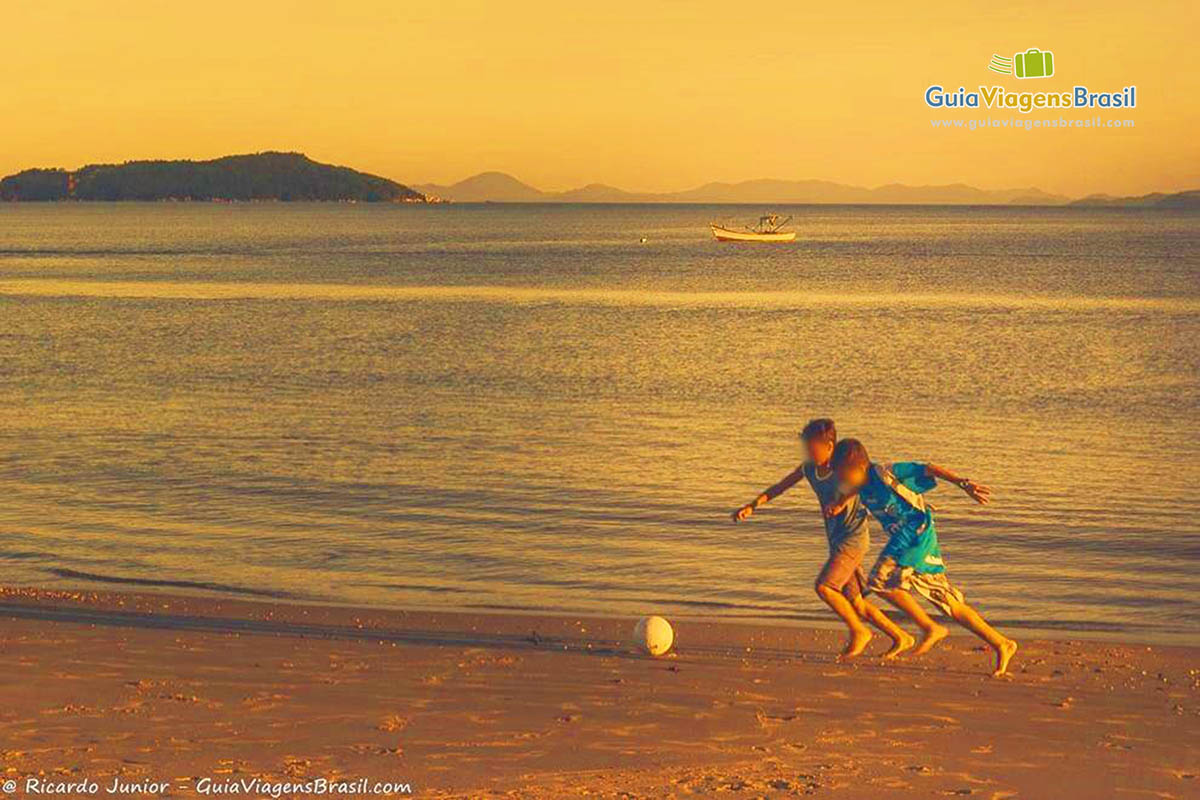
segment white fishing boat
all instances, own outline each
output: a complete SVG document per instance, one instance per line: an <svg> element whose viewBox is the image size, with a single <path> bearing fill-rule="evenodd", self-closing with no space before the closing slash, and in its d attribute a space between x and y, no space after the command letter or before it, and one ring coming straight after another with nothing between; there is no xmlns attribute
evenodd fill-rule
<svg viewBox="0 0 1200 800"><path fill-rule="evenodd" d="M713 222L710 226L714 237L719 241L742 242L783 242L794 241L796 236L795 231L785 231L781 229L791 220L791 216L781 220L778 215L771 214L760 217L757 223L739 228Z"/></svg>

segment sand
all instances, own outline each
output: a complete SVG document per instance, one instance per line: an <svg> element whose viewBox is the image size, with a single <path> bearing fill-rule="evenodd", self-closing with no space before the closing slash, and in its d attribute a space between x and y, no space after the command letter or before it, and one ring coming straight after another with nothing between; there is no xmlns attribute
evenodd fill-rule
<svg viewBox="0 0 1200 800"><path fill-rule="evenodd" d="M954 635L928 656L887 664L869 656L885 649L877 640L855 664L837 663L837 631L677 620L678 649L659 660L635 654L622 642L634 621L545 615L402 612L114 593L71 593L12 589L0 591L0 778L25 782L30 776L49 782L95 781L102 797L113 781L162 782L171 796L197 796L228 781L299 782L315 778L408 784L414 797L812 797L1181 798L1200 796L1200 648L1023 639L1010 680L988 677L989 656L969 637Z"/></svg>

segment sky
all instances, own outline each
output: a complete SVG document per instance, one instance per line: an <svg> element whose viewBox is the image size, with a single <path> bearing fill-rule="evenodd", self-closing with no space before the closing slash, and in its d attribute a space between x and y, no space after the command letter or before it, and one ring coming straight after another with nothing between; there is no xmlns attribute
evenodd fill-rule
<svg viewBox="0 0 1200 800"><path fill-rule="evenodd" d="M33 166L67 166L148 158L208 158L235 153L285 149L410 183L452 182L484 170L502 170L545 190L566 189L597 181L635 191L663 191L751 178L820 179L859 185L967 183L984 188L1036 187L1073 196L1095 193L1128 194L1200 188L1200 5L1194 0L1072 3L1020 0L989 4L884 2L767 4L756 8L706 0L590 3L437 0L301 1L3 0L0 23L5 35L0 103L0 175ZM1104 119L1132 119L1134 127L1115 129L933 129L931 119L1017 119L1012 111L934 111L923 100L932 83L950 88L999 85L1010 91L1110 91L1137 85L1137 109L1104 112ZM987 71L992 54L1010 55L1034 47L1055 53L1054 77L1024 80ZM1075 110L1031 113L1031 119L1094 116Z"/></svg>

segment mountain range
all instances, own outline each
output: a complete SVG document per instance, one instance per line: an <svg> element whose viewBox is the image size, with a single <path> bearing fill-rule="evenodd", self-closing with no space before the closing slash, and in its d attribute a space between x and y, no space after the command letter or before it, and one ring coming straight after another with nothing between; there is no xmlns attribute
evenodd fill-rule
<svg viewBox="0 0 1200 800"><path fill-rule="evenodd" d="M1074 200L1033 187L989 190L958 184L916 186L892 184L869 188L819 180L758 179L734 183L714 182L679 192L632 192L597 183L562 192L543 191L502 172L484 172L451 185L428 184L411 187L386 178L340 166L319 163L295 152L264 152L199 161L131 161L120 164L93 164L71 171L62 168L30 169L0 179L0 201L67 201L237 200L407 202L586 203L706 203L781 204L1006 205L1177 208L1200 208L1200 190L1121 197L1099 194Z"/></svg>
<svg viewBox="0 0 1200 800"><path fill-rule="evenodd" d="M529 185L506 173L485 172L450 185L429 184L414 185L414 189L427 195L455 202L495 202L514 203L537 202L616 203L757 203L780 204L935 204L968 205L1014 204L1025 205L1061 205L1070 202L1069 197L1049 193L1034 187L996 190L986 190L959 183L933 186L914 186L891 184L869 188L818 180L759 179L735 183L712 182L689 190L659 193L631 192L603 184L592 184L562 192L547 192Z"/></svg>

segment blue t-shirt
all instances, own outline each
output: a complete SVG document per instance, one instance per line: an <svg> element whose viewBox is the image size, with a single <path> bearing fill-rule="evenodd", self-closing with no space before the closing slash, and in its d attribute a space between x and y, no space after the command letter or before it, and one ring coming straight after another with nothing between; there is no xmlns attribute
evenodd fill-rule
<svg viewBox="0 0 1200 800"><path fill-rule="evenodd" d="M858 497L850 499L842 513L834 517L827 517L824 521L831 556L843 551L857 553L860 559L869 548L869 528L868 515ZM822 508L840 499L840 490L836 476L831 470L823 476L815 465L806 461L801 467Z"/></svg>
<svg viewBox="0 0 1200 800"><path fill-rule="evenodd" d="M873 465L868 472L868 481L859 491L860 500L877 520L889 538L880 555L892 557L902 567L911 567L919 572L935 573L944 571L944 564L941 556L932 509L916 507L880 478L878 469L889 469L898 482L920 495L936 487L936 479L927 476L924 463L903 462L890 465Z"/></svg>

